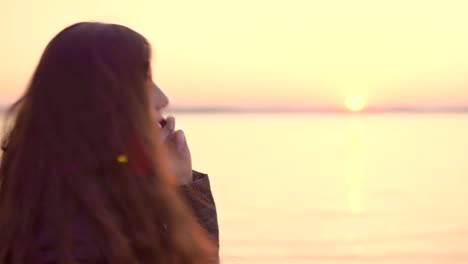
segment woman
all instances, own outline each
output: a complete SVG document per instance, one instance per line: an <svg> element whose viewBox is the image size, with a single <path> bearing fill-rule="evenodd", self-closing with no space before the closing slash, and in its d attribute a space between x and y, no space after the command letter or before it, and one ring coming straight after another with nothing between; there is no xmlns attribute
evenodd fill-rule
<svg viewBox="0 0 468 264"><path fill-rule="evenodd" d="M191 171L190 155L182 131L174 131L175 121L171 117L163 129L155 123L161 120L159 110L167 104L167 99L151 79L150 45L141 35L128 28L119 25L96 23L78 23L63 30L46 47L26 92L11 108L12 124L3 141L3 153L0 169L0 263L212 263L218 261L218 236L216 214L207 176Z"/></svg>

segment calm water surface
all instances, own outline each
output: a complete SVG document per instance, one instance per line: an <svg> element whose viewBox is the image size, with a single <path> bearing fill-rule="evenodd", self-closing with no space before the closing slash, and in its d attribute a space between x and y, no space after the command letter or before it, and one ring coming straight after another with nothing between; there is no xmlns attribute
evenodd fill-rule
<svg viewBox="0 0 468 264"><path fill-rule="evenodd" d="M195 167L210 174L215 195L217 199L221 229L223 263L409 263L468 263L468 115L397 115L346 116L340 115L186 115L178 116L179 127L185 129L192 149Z"/></svg>
<svg viewBox="0 0 468 264"><path fill-rule="evenodd" d="M468 263L468 115L461 114L379 115L354 116L350 115L187 115L177 115L178 127L185 130L192 151L194 167L210 175L217 202L221 232L222 259L225 264L280 263L320 263L331 264L382 263L415 264L448 263Z"/></svg>

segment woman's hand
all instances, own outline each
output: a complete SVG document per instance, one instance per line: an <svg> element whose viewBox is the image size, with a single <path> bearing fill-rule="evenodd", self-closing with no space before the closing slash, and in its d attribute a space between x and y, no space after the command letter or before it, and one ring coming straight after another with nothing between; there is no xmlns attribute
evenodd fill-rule
<svg viewBox="0 0 468 264"><path fill-rule="evenodd" d="M162 129L162 133L163 141L165 144L169 155L168 159L170 163L170 167L177 178L179 184L182 185L188 184L192 182L192 164L190 151L186 140L184 132L180 130L175 131L175 118L171 116L165 120L166 122Z"/></svg>

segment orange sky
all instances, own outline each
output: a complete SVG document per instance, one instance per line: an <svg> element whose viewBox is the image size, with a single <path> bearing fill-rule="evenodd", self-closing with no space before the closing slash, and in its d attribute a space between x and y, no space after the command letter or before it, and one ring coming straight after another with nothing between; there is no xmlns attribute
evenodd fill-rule
<svg viewBox="0 0 468 264"><path fill-rule="evenodd" d="M0 103L9 103L21 93L45 45L63 27L80 20L95 20L125 24L139 31L151 41L155 50L154 62L156 81L170 96L174 105L279 105L324 106L341 107L348 96L358 95L366 97L370 105L391 105L438 106L468 103L468 15L468 1L440 0L334 0L320 1L298 0L238 0L234 1L212 0L163 0L86 0L74 1L56 0L28 1L20 0L10 1L2 0L0 15L2 38L0 53Z"/></svg>

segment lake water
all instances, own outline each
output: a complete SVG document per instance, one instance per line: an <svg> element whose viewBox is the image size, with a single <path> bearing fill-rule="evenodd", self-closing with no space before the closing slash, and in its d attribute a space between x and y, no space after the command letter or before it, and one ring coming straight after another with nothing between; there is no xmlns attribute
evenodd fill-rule
<svg viewBox="0 0 468 264"><path fill-rule="evenodd" d="M224 264L299 263L347 264L368 263L428 264L435 263L468 263L468 114L415 114L335 115L281 114L270 115L230 114L187 114L176 116L179 127L185 130L192 151L194 168L209 174L217 203L221 233L221 253Z"/></svg>

